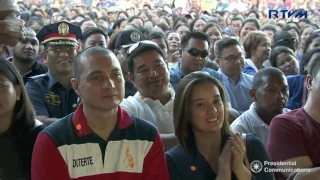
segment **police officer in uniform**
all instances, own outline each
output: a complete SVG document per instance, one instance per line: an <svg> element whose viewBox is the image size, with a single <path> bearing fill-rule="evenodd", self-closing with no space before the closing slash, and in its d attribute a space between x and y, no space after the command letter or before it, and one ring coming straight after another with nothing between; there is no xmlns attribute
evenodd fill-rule
<svg viewBox="0 0 320 180"><path fill-rule="evenodd" d="M76 50L78 45L77 39L81 39L82 33L80 27L74 25L64 21L52 24L43 27L37 35L38 40L44 45L44 49L43 56L46 58L48 67L48 73L29 78L26 87L28 94L36 112L37 118L44 123L48 125L65 116L71 113L76 109L78 102L78 97L71 86L70 81L72 77L72 64L77 52Z"/></svg>

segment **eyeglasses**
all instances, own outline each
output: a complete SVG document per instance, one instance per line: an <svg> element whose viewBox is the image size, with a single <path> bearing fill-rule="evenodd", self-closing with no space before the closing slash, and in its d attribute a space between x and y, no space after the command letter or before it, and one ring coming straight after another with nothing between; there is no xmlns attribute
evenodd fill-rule
<svg viewBox="0 0 320 180"><path fill-rule="evenodd" d="M192 48L188 50L185 50L191 55L195 57L199 57L200 55L201 58L205 58L209 55L208 51L204 50L205 51L199 51L199 50L195 48Z"/></svg>
<svg viewBox="0 0 320 180"><path fill-rule="evenodd" d="M63 51L64 52L66 52L70 54L71 53L73 53L76 48L77 47L50 47L49 49L48 47L48 52L49 50L54 52L55 53L59 53Z"/></svg>
<svg viewBox="0 0 320 180"><path fill-rule="evenodd" d="M152 41L148 40L142 40L144 41L140 41L134 44L129 48L127 52L128 56L130 56L130 54L134 52L139 46L144 45L155 46L159 48L160 49L158 45Z"/></svg>
<svg viewBox="0 0 320 180"><path fill-rule="evenodd" d="M232 55L225 57L220 57L218 58L225 59L227 62L232 63L233 63L237 61L238 60L244 61L242 60L244 60L244 56L245 55L241 54L237 56Z"/></svg>

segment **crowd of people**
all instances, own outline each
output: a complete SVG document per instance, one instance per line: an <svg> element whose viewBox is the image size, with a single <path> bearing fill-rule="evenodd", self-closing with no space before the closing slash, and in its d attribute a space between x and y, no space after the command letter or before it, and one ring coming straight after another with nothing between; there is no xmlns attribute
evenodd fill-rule
<svg viewBox="0 0 320 180"><path fill-rule="evenodd" d="M320 179L320 112L317 107L320 103L320 14L319 3L282 1L278 2L248 2L238 0L228 3L218 1L212 11L203 10L196 0L181 8L177 0L167 5L164 1L125 8L115 4L107 5L102 0L96 7L89 4L51 6L47 4L31 4L7 0L0 3L0 180L16 180L20 179L45 180L90 179L201 180L247 180L251 179L260 180L313 180ZM308 11L308 18L270 19L264 9L302 8Z"/></svg>

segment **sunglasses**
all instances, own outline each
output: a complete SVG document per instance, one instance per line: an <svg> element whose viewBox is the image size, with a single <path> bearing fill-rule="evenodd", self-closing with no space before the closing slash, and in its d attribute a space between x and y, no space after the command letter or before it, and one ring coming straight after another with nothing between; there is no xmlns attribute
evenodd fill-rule
<svg viewBox="0 0 320 180"><path fill-rule="evenodd" d="M142 45L147 45L151 46L150 45L158 47L158 45L152 41L148 40L142 40L144 41L140 41L136 43L131 46L130 47L127 52L128 56L130 56L130 54L134 52L136 49Z"/></svg>
<svg viewBox="0 0 320 180"><path fill-rule="evenodd" d="M199 51L199 50L195 48L192 48L188 50L185 50L191 55L195 57L199 57L200 55L201 58L205 58L209 55L208 51L204 50L205 51Z"/></svg>

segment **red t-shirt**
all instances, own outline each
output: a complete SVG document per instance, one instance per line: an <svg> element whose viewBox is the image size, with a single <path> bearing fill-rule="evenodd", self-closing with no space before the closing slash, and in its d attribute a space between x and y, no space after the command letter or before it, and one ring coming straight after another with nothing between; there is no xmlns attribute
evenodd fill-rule
<svg viewBox="0 0 320 180"><path fill-rule="evenodd" d="M269 136L267 144L267 150L273 162L278 161L283 161L291 158L303 156L309 156L314 166L320 166L320 124L307 114L303 107L277 116L272 120L269 131ZM277 180L287 179L281 174L276 173Z"/></svg>

